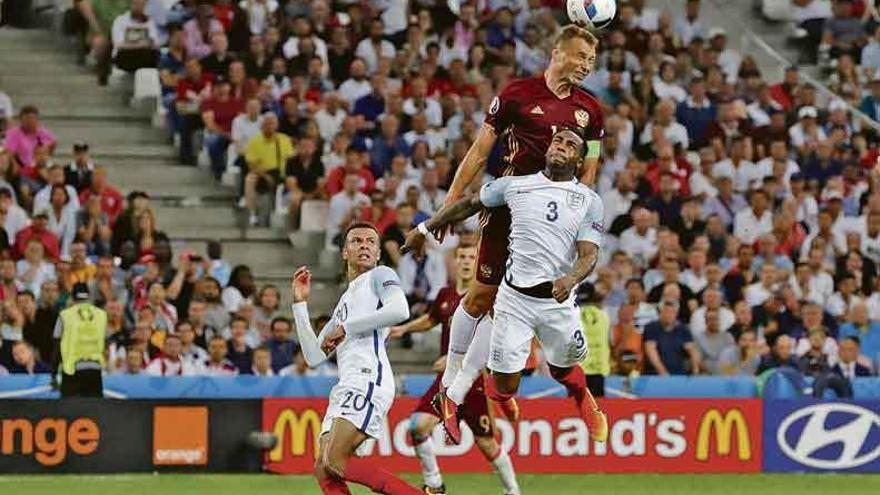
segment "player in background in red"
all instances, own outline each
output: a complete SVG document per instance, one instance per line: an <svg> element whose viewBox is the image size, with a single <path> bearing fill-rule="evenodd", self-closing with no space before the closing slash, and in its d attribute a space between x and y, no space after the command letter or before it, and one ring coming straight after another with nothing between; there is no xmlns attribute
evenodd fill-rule
<svg viewBox="0 0 880 495"><path fill-rule="evenodd" d="M446 490L440 472L431 435L440 420L432 405L432 400L440 390L441 374L446 364L446 356L449 343L449 324L452 316L475 274L477 247L464 245L458 247L455 254L456 272L455 284L441 289L428 313L403 325L391 327L389 337L398 338L410 333L428 331L439 323L442 324L440 356L432 367L439 374L428 390L422 397L411 417L410 434L415 451L420 463L425 484L424 489L427 494L445 494ZM483 374L470 389L462 405L461 416L475 436L475 443L488 462L492 465L499 478L506 495L519 495L520 491L511 459L495 439L494 422L486 394Z"/></svg>
<svg viewBox="0 0 880 495"><path fill-rule="evenodd" d="M584 183L591 184L596 174L604 129L600 102L579 85L593 70L597 54L598 40L587 30L576 25L567 25L557 38L548 67L542 75L513 81L492 100L487 116L474 141L458 168L445 200L446 206L457 202L484 171L489 156L497 140L502 139L504 175L525 175L537 173L545 167L545 154L550 145L551 137L556 126L578 129L586 141L587 150L579 175ZM491 318L484 318L491 310L507 262L510 213L506 207L485 209L481 215L481 234L476 277L455 313L450 326L450 343L446 369L442 381L444 392L438 395L438 403L444 426L451 440L457 444L460 436L456 408L465 398L448 396L446 392L455 380L474 381L488 362L488 350L491 332ZM592 397L588 395L589 407L584 407L584 420L594 441L604 441L607 436L607 422ZM515 422L519 417L519 410L515 400L496 393L490 387L489 397L497 400L508 419ZM572 373L560 380L572 396L577 396L585 381L583 373ZM455 390L467 390L467 387L457 386Z"/></svg>

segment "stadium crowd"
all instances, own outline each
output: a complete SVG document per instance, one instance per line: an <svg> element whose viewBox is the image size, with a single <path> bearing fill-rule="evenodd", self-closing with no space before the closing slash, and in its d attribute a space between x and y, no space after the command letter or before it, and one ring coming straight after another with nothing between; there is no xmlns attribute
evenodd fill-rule
<svg viewBox="0 0 880 495"><path fill-rule="evenodd" d="M605 201L605 241L602 258L580 300L592 352L583 365L587 374L757 375L778 367L830 381L876 374L880 360L880 182L876 132L849 111L851 102L875 118L880 81L864 52L856 79L870 78L871 94L823 100L792 66L778 83L766 79L753 59L727 46L727 34L703 21L700 0L686 0L675 13L646 8L643 1L620 1L616 22L601 34L601 59L583 85L604 103L606 123L602 164L595 186ZM241 204L256 226L261 194L284 197L291 229L297 229L304 201L328 201L326 249L336 249L339 232L353 219L374 221L382 233L383 261L398 271L416 316L423 313L452 275L451 247L477 241L477 226L470 222L422 256L397 252L407 230L442 207L446 189L482 121L491 100L512 78L541 74L562 17L557 0L482 0L462 4L460 17L451 16L444 1L181 1L167 11L159 1L132 0L130 9L115 19L111 31L113 63L121 70L158 67L169 129L176 135L181 161L192 164L203 146L217 181L230 168L239 169ZM107 180L108 169L90 161L88 145L80 142L70 165L54 163L52 130L40 126L36 109L23 106L17 123L8 122L0 165L7 183L1 183L0 296L3 300L1 364L13 372L36 370L34 355L45 361L55 317L75 282L86 282L110 315L108 372L170 374L224 373L307 374L275 287L256 288L247 266L230 267L216 242L204 253L172 253L169 239L157 228L147 192L131 192L125 202ZM498 173L501 149L492 154L487 173ZM851 51L837 50L838 67L846 69ZM833 22L828 25L831 46L842 36ZM0 115L13 116L11 104L0 98ZM88 0L80 0L78 14L88 18ZM878 50L876 39L863 50Z"/></svg>

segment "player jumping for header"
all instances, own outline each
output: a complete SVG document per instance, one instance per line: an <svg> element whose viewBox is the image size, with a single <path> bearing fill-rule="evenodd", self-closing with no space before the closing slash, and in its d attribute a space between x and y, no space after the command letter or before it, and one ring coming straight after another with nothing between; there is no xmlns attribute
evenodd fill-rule
<svg viewBox="0 0 880 495"><path fill-rule="evenodd" d="M315 473L322 493L335 495L350 494L345 481L363 484L378 493L393 495L413 495L423 493L384 469L364 463L360 458L369 448L370 440L378 438L395 396L395 383L385 347L389 327L409 318L409 307L396 273L388 267L377 266L380 252L378 230L370 223L354 223L345 232L342 256L346 263L349 286L338 302L331 319L317 336L311 326L307 306L310 290L310 273L306 267L299 268L294 275L291 285L294 302L292 307L298 336L306 362L313 367L326 360L328 355L335 351L338 359L339 381L331 392L327 411L322 424L319 452Z"/></svg>
<svg viewBox="0 0 880 495"><path fill-rule="evenodd" d="M562 127L555 130L545 157L545 170L532 175L500 178L484 185L478 196L464 198L447 207L409 233L402 250L421 249L427 234L469 217L482 209L506 205L511 213L510 252L505 277L494 305L494 327L488 347L478 341L486 336L477 335L466 356L464 369L489 367L494 376L488 392L494 400L504 403L516 394L530 349L531 338L537 337L542 346L553 377L564 385L575 402L593 440L604 441L607 437L607 420L586 387L584 374L577 365L585 356L587 348L574 302L573 289L591 273L596 263L603 235L603 206L601 198L592 190L575 179L574 174L587 144L576 130ZM471 384L457 380L446 393L454 400L466 394ZM453 441L461 435L455 420L452 432L446 430Z"/></svg>
<svg viewBox="0 0 880 495"><path fill-rule="evenodd" d="M603 117L599 101L578 85L593 69L598 41L589 31L574 25L564 27L556 41L547 70L540 76L517 80L509 84L492 101L485 121L457 171L446 198L445 205L449 206L459 200L485 168L488 157L497 139L502 138L504 175L530 175L541 171L555 125L577 130L585 138L581 179L586 184L591 184L596 173L603 129ZM465 355L475 336L491 333L491 318L481 318L489 313L504 274L508 253L508 239L510 231L510 212L506 206L484 210L481 217L481 236L476 277L452 319L448 363L442 379L444 389L451 388L461 370L465 374L460 380L472 382L481 370L461 369ZM453 441L457 440L458 421L455 415L456 405L461 404L462 397L450 397L445 393L439 396L445 426ZM591 432L601 432L607 429L603 416L587 412L585 419ZM513 398L500 405L511 422L518 420L519 410ZM564 380L569 391L577 388L579 382ZM596 440L605 440L600 435Z"/></svg>

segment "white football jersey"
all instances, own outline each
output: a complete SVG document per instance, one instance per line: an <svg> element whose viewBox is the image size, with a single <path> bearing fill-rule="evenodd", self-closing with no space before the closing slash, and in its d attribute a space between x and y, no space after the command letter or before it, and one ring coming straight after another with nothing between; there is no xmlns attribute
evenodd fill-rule
<svg viewBox="0 0 880 495"><path fill-rule="evenodd" d="M357 334L347 334L341 344L336 348L337 362L340 383L358 383L367 380L380 389L393 392L395 387L394 378L386 350L385 342L389 332L387 327ZM350 320L374 313L381 305L381 297L383 293L393 287L399 288L400 284L397 274L391 269L385 266L379 266L353 279L334 309L331 320L326 324L318 337L318 342L323 342L324 336L338 325Z"/></svg>
<svg viewBox="0 0 880 495"><path fill-rule="evenodd" d="M480 200L486 207L509 206L512 219L509 240L509 256L506 268L505 280L518 287L529 287L546 282L551 282L571 271L577 258L577 241L587 241L601 247L604 230L604 210L602 201L598 194L575 179L563 182L553 181L540 172L532 175L499 178L484 185L480 192Z"/></svg>

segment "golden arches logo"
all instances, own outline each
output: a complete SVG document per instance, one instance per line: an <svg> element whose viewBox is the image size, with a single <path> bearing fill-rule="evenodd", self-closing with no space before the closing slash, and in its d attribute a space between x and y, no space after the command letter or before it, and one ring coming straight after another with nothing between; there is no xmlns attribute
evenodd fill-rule
<svg viewBox="0 0 880 495"><path fill-rule="evenodd" d="M714 431L717 455L726 456L731 454L733 430L736 429L737 457L740 461L746 461L752 458L748 426L743 413L738 409L732 409L722 414L718 409L712 409L704 414L700 422L697 439L696 459L702 461L708 460L710 448L710 434Z"/></svg>
<svg viewBox="0 0 880 495"><path fill-rule="evenodd" d="M279 441L269 454L269 459L273 462L281 462L284 456L284 444L285 434L289 432L290 455L294 457L305 455L310 434L313 447L313 456L317 459L320 432L322 424L320 414L311 408L300 413L290 409L285 409L278 414L273 428L273 432Z"/></svg>

